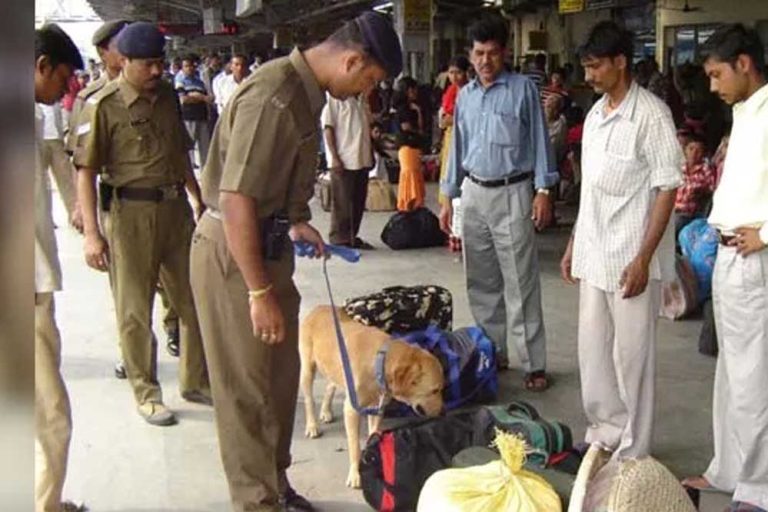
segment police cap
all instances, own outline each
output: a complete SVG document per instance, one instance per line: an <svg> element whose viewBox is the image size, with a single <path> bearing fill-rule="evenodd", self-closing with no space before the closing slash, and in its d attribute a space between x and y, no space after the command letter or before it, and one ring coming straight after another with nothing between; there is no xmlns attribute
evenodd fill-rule
<svg viewBox="0 0 768 512"><path fill-rule="evenodd" d="M396 77L401 73L403 65L401 44L397 34L390 20L383 15L372 11L366 11L354 20L360 30L367 47L367 51L387 72L389 76Z"/></svg>
<svg viewBox="0 0 768 512"><path fill-rule="evenodd" d="M135 22L125 27L119 34L117 42L118 51L127 58L146 59L164 58L165 37L154 24L147 22Z"/></svg>
<svg viewBox="0 0 768 512"><path fill-rule="evenodd" d="M97 29L92 38L92 45L99 47L107 46L112 39L130 22L126 20L120 19L105 22L102 26Z"/></svg>

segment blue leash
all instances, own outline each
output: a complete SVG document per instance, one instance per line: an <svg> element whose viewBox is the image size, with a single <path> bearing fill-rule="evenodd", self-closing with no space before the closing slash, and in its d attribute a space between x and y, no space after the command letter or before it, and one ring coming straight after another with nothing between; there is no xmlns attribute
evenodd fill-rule
<svg viewBox="0 0 768 512"><path fill-rule="evenodd" d="M337 341L341 357L344 375L348 396L353 409L362 415L378 415L382 412L380 407L361 408L357 395L349 356L334 301L327 269L327 258L323 258L322 266L333 317ZM338 256L351 263L357 263L360 258L360 252L354 249L330 244L325 244L325 253ZM314 257L316 253L314 246L306 242L294 242L294 251L297 256Z"/></svg>

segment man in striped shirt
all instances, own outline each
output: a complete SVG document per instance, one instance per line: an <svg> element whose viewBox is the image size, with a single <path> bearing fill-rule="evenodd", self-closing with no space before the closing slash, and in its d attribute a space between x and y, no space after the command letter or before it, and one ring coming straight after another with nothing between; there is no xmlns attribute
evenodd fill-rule
<svg viewBox="0 0 768 512"><path fill-rule="evenodd" d="M632 34L612 22L601 22L593 28L580 54L587 81L602 96L586 117L583 137L581 202L576 226L561 263L561 273L564 280L573 284L580 280L578 347L584 409L589 422L585 440L612 452L615 459L634 458L648 455L651 449L653 428L656 326L661 296L661 280L674 276L674 241L669 219L674 205L676 188L680 184L683 159L669 108L659 99L633 81L630 73L633 51Z"/></svg>

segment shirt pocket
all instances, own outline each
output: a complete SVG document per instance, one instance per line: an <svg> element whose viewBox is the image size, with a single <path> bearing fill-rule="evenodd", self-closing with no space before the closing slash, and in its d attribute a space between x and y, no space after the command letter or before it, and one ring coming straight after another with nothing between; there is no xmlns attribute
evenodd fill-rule
<svg viewBox="0 0 768 512"><path fill-rule="evenodd" d="M524 131L524 124L522 119L514 112L500 110L493 112L490 116L488 129L489 131L489 140L494 144L502 146L519 146L521 141L521 136Z"/></svg>
<svg viewBox="0 0 768 512"><path fill-rule="evenodd" d="M604 158L604 163L598 174L595 177L594 183L597 188L606 194L611 196L626 197L634 195L641 186L647 180L647 173L645 173L641 162L634 158L629 158L611 153L607 153Z"/></svg>

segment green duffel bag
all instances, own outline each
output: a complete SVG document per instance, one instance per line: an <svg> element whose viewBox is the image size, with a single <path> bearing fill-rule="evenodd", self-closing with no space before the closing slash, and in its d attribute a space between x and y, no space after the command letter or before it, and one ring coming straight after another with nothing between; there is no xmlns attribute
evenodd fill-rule
<svg viewBox="0 0 768 512"><path fill-rule="evenodd" d="M528 463L543 468L547 466L550 456L571 450L573 443L572 432L568 426L556 421L543 420L534 406L524 401L515 401L508 405L492 406L486 406L485 409L489 412L495 426L505 431L522 435L528 445L532 450L528 457Z"/></svg>

